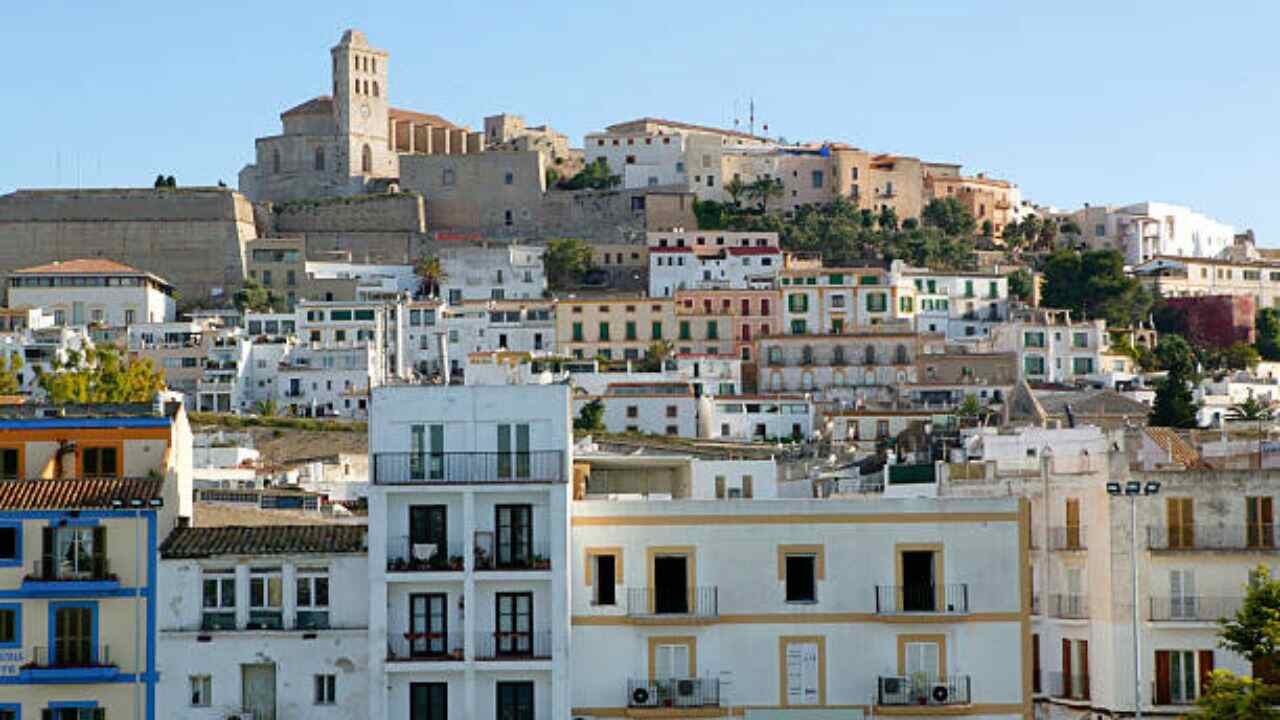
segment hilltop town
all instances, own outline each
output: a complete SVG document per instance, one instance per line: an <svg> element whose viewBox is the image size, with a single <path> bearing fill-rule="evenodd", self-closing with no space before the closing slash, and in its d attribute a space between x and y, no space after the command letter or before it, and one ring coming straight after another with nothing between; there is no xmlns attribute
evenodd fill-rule
<svg viewBox="0 0 1280 720"><path fill-rule="evenodd" d="M626 118L576 139L507 111L469 125L446 108L394 108L394 55L350 29L314 65L329 94L281 97L280 133L256 139L234 187L189 187L166 175L132 188L21 189L0 197L0 595L0 720L177 717L202 719L739 717L796 720L961 716L997 719L1181 716L1208 692L1216 669L1280 684L1279 666L1222 644L1217 622L1240 611L1257 567L1275 564L1274 497L1280 493L1280 252L1260 247L1254 234L1178 204L1123 198L1068 210L1041 204L1012 177L838 139L782 140L753 123L727 128L657 117Z"/></svg>

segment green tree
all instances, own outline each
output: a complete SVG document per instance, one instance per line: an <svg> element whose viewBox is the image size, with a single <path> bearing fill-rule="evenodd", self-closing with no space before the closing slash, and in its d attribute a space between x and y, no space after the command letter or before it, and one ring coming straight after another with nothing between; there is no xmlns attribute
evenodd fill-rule
<svg viewBox="0 0 1280 720"><path fill-rule="evenodd" d="M257 415L265 417L273 417L279 414L277 403L274 399L270 398L258 401L255 405L254 411Z"/></svg>
<svg viewBox="0 0 1280 720"><path fill-rule="evenodd" d="M1207 689L1202 689L1202 693L1196 702L1196 709L1192 717L1207 720L1280 720L1280 712L1275 706L1280 705L1280 689L1249 677L1240 677L1226 670L1216 670L1212 673Z"/></svg>
<svg viewBox="0 0 1280 720"><path fill-rule="evenodd" d="M604 416L604 405L598 398L584 404L573 424L575 430L587 432L601 432L605 431Z"/></svg>
<svg viewBox="0 0 1280 720"><path fill-rule="evenodd" d="M1034 249L1040 230L1040 222L1039 218L1033 215L1029 215L1022 220L1019 227L1023 244Z"/></svg>
<svg viewBox="0 0 1280 720"><path fill-rule="evenodd" d="M938 228L948 236L960 236L969 237L973 235L976 227L976 220L966 207L957 199L953 197L931 200L921 213L921 220L924 225Z"/></svg>
<svg viewBox="0 0 1280 720"><path fill-rule="evenodd" d="M1171 374L1175 373L1189 379L1194 379L1197 375L1197 358L1194 350L1190 344L1179 335L1167 335L1160 338L1155 350L1155 357L1160 369L1166 370Z"/></svg>
<svg viewBox="0 0 1280 720"><path fill-rule="evenodd" d="M241 288L234 293L232 298L234 306L241 312L280 312L285 310L286 301L274 291L266 288L252 278L247 278Z"/></svg>
<svg viewBox="0 0 1280 720"><path fill-rule="evenodd" d="M1078 224L1073 220L1068 220L1061 223L1059 230L1061 234L1071 236L1079 236L1083 234Z"/></svg>
<svg viewBox="0 0 1280 720"><path fill-rule="evenodd" d="M422 257L415 263L414 270L415 274L419 279L419 294L424 297L438 297L441 284L447 277L439 257L432 255Z"/></svg>
<svg viewBox="0 0 1280 720"><path fill-rule="evenodd" d="M1080 252L1064 249L1052 254L1045 263L1042 306L1072 310L1077 317L1104 318L1113 326L1131 325L1145 318L1152 306L1152 299L1148 291L1135 279L1125 275L1123 255L1114 250L1103 250Z"/></svg>
<svg viewBox="0 0 1280 720"><path fill-rule="evenodd" d="M548 242L543 258L543 262L549 285L552 289L566 289L579 282L582 276L593 267L591 247L581 239L571 238L558 238Z"/></svg>
<svg viewBox="0 0 1280 720"><path fill-rule="evenodd" d="M1047 250L1053 250L1055 246L1058 233L1058 225L1051 220L1047 220L1041 223L1037 242L1037 246Z"/></svg>
<svg viewBox="0 0 1280 720"><path fill-rule="evenodd" d="M982 237L990 239L994 234L994 223L990 220L984 220L981 227L981 233Z"/></svg>
<svg viewBox="0 0 1280 720"><path fill-rule="evenodd" d="M1225 350L1222 357L1223 363L1230 370L1248 370L1256 367L1261 360L1258 350L1252 345L1242 342L1236 342Z"/></svg>
<svg viewBox="0 0 1280 720"><path fill-rule="evenodd" d="M1268 406L1250 395L1243 401L1230 407L1228 411L1228 417L1233 420L1254 421L1269 420L1272 414Z"/></svg>
<svg viewBox="0 0 1280 720"><path fill-rule="evenodd" d="M591 163L585 165L583 169L572 177L559 183L558 188L570 190L590 189L599 190L608 189L621 184L621 176L611 174L607 161L602 158L598 158Z"/></svg>
<svg viewBox="0 0 1280 720"><path fill-rule="evenodd" d="M149 358L126 359L113 347L105 346L100 348L89 348L83 351L69 351L65 360L55 360L50 371L38 372L37 382L51 404L124 403L149 403L158 392L166 388L163 373L155 367Z"/></svg>
<svg viewBox="0 0 1280 720"><path fill-rule="evenodd" d="M1166 377L1159 383L1149 421L1152 426L1183 428L1198 428L1197 414L1198 406L1192 399L1191 384L1196 375L1196 356L1190 345L1181 336L1171 335L1160 339L1155 354L1160 366L1167 371Z"/></svg>
<svg viewBox="0 0 1280 720"><path fill-rule="evenodd" d="M784 188L781 179L765 177L761 177L749 185L748 192L749 196L759 203L759 209L762 213L768 211L768 203L770 199L781 197L784 193Z"/></svg>
<svg viewBox="0 0 1280 720"><path fill-rule="evenodd" d="M154 188L161 189L167 187L166 178L162 173L157 175L153 185Z"/></svg>
<svg viewBox="0 0 1280 720"><path fill-rule="evenodd" d="M24 366L24 362L21 355L14 353L0 361L0 395L12 395L19 394L22 388L21 379L21 371Z"/></svg>
<svg viewBox="0 0 1280 720"><path fill-rule="evenodd" d="M1262 359L1270 361L1280 360L1280 311L1274 308L1263 308L1256 314L1256 347Z"/></svg>
<svg viewBox="0 0 1280 720"><path fill-rule="evenodd" d="M898 229L898 220L896 212L892 207L886 205L882 207L877 219L877 225L881 230L894 231Z"/></svg>
<svg viewBox="0 0 1280 720"><path fill-rule="evenodd" d="M1033 294L1034 284L1034 280L1030 272L1024 268L1020 268L1012 273L1008 277L1008 285L1010 295L1024 302L1030 302Z"/></svg>
<svg viewBox="0 0 1280 720"><path fill-rule="evenodd" d="M175 177L170 175L165 178L165 187L169 189L173 189L177 187L177 183Z"/></svg>
<svg viewBox="0 0 1280 720"><path fill-rule="evenodd" d="M735 207L739 207L741 199L748 191L748 187L741 179L736 175L728 182L724 186L725 191L729 194Z"/></svg>

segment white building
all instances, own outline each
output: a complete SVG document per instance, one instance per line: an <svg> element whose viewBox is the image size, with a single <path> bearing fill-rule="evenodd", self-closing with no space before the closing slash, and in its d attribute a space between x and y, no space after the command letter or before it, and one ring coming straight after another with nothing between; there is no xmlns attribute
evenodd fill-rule
<svg viewBox="0 0 1280 720"><path fill-rule="evenodd" d="M575 418L586 404L598 400L604 405L604 427L610 432L640 433L694 438L698 436L698 401L689 383L675 381L653 382L610 382L602 394L596 395L577 394L574 399Z"/></svg>
<svg viewBox="0 0 1280 720"><path fill-rule="evenodd" d="M783 266L783 255L776 232L760 232L681 230L647 232L649 255L649 296L654 297L671 297L680 290L771 288L778 272Z"/></svg>
<svg viewBox="0 0 1280 720"><path fill-rule="evenodd" d="M7 333L0 333L0 351L11 363L13 357L21 357L23 366L18 374L22 393L39 394L38 373L52 371L55 362L66 362L71 352L80 353L95 345L83 327L56 326L37 329L28 329Z"/></svg>
<svg viewBox="0 0 1280 720"><path fill-rule="evenodd" d="M1196 212L1188 207L1156 202L1144 202L1120 207L1109 206L1087 207L1068 215L1080 226L1086 244L1093 249L1116 249L1124 253L1126 265L1137 265L1161 255L1207 258L1217 257L1233 246L1235 231L1233 227Z"/></svg>
<svg viewBox="0 0 1280 720"><path fill-rule="evenodd" d="M444 276L440 282L441 297L452 304L467 300L535 299L542 297L546 289L546 278L542 262L544 248L513 245L448 247L440 251L439 256Z"/></svg>
<svg viewBox="0 0 1280 720"><path fill-rule="evenodd" d="M945 334L949 341L988 337L992 328L1009 318L1009 300L1007 275L996 273L940 273L922 269L904 267L901 271L904 276L914 283L916 308L915 323L918 332Z"/></svg>
<svg viewBox="0 0 1280 720"><path fill-rule="evenodd" d="M335 280L357 280L355 291L357 300L372 300L394 298L407 293L411 296L417 293L421 280L416 274L413 266L404 264L380 264L330 261L307 261L304 266L309 279L314 281Z"/></svg>
<svg viewBox="0 0 1280 720"><path fill-rule="evenodd" d="M973 496L1022 496L1031 500L1031 561L1034 589L1033 654L1037 701L1045 718L1117 717L1130 712L1134 702L1131 536L1137 532L1138 623L1143 715L1183 716L1203 691L1207 674L1216 667L1250 675L1248 662L1219 646L1217 618L1232 615L1241 603L1251 570L1274 555L1275 541L1271 513L1280 474L1270 470L1211 470L1202 464L1194 448L1165 428L1146 428L1137 436L1084 427L1052 430L1033 428L1010 434L988 429L966 441L967 452L981 460L951 465L951 477L941 485L943 494ZM1133 499L1108 496L1107 483L1132 484L1141 493ZM1142 469L1141 456L1154 449L1148 469ZM1138 526L1133 529L1130 503L1135 502Z"/></svg>
<svg viewBox="0 0 1280 720"><path fill-rule="evenodd" d="M201 412L241 412L250 408L246 395L248 389L244 379L247 372L252 341L237 330L221 333L206 345L206 356L201 377L196 386L197 406Z"/></svg>
<svg viewBox="0 0 1280 720"><path fill-rule="evenodd" d="M809 396L801 394L737 395L702 396L699 400L698 436L702 438L747 442L793 438L809 440L814 435L814 408Z"/></svg>
<svg viewBox="0 0 1280 720"><path fill-rule="evenodd" d="M389 377L406 377L402 342L403 335L397 331L397 320L401 305L376 301L330 302L314 302L304 301L297 304L297 331L300 342L313 349L370 347L375 357L370 366L378 383Z"/></svg>
<svg viewBox="0 0 1280 720"><path fill-rule="evenodd" d="M1018 353L1020 376L1029 382L1069 384L1087 381L1105 382L1132 376L1122 372L1118 374L1111 362L1110 343L1105 320L1071 320L1070 311L1033 308L1021 308L1013 313L1007 322L991 327L990 348L996 352L1013 352Z"/></svg>
<svg viewBox="0 0 1280 720"><path fill-rule="evenodd" d="M372 686L368 669L368 561L364 527L335 525L283 526L175 528L161 547L158 571L157 669L163 680L157 686L157 706L164 709L163 717L203 720L298 717L344 719L364 716Z"/></svg>
<svg viewBox="0 0 1280 720"><path fill-rule="evenodd" d="M8 307L37 307L53 314L55 325L101 325L124 327L140 322L167 322L175 320L176 306L173 286L158 276L110 260L96 258L71 260L15 270L8 276Z"/></svg>
<svg viewBox="0 0 1280 720"><path fill-rule="evenodd" d="M463 375L468 356L474 353L508 352L527 353L547 353L555 347L554 304L550 301L490 301L463 302L448 305L434 301L415 301L403 307L399 315L399 334L403 337L408 368L422 377L441 373L441 341L453 376Z"/></svg>
<svg viewBox="0 0 1280 720"><path fill-rule="evenodd" d="M596 458L575 457L583 497L572 505L573 717L716 717L744 708L747 717L849 720L901 714L924 717L963 714L990 719L1031 717L1030 594L1022 537L1029 519L1018 500L786 500L760 496L735 483L728 470L716 474L712 496L693 495L680 468L667 469L660 458Z"/></svg>
<svg viewBox="0 0 1280 720"><path fill-rule="evenodd" d="M374 388L370 425L371 485L369 489L370 547L369 645L371 690L367 717L570 718L568 517L571 437L568 387L560 385L518 387L404 386Z"/></svg>
<svg viewBox="0 0 1280 720"><path fill-rule="evenodd" d="M274 386L277 407L290 414L318 417L341 417L362 419L367 416L369 390L383 383L383 378L374 346L370 344L359 344L354 347L311 346L301 345L294 347L280 360Z"/></svg>
<svg viewBox="0 0 1280 720"><path fill-rule="evenodd" d="M679 186L699 195L699 199L720 199L722 195L721 157L726 148L751 147L767 148L775 146L769 140L746 133L656 118L641 118L608 126L601 132L587 134L584 139L583 153L585 163L604 161L612 174L619 177L624 188Z"/></svg>

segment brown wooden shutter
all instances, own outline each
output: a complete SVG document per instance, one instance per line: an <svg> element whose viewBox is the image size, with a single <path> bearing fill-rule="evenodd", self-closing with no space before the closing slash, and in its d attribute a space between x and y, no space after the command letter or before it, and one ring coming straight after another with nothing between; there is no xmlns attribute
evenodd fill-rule
<svg viewBox="0 0 1280 720"><path fill-rule="evenodd" d="M108 572L107 563L107 544L106 527L102 526L95 526L93 529L93 547L92 551L93 559L93 572L95 577L100 578L105 578Z"/></svg>
<svg viewBox="0 0 1280 720"><path fill-rule="evenodd" d="M1263 547L1271 548L1274 547L1273 499L1270 496L1261 498L1260 529L1261 543Z"/></svg>
<svg viewBox="0 0 1280 720"><path fill-rule="evenodd" d="M1182 523L1182 538L1184 543L1183 547L1190 548L1195 547L1195 527L1193 506L1193 502L1192 498L1180 498L1181 510L1180 515Z"/></svg>
<svg viewBox="0 0 1280 720"><path fill-rule="evenodd" d="M1155 651L1155 703L1161 705L1171 704L1170 674L1170 659L1168 651Z"/></svg>
<svg viewBox="0 0 1280 720"><path fill-rule="evenodd" d="M1214 668L1214 650L1202 650L1198 652L1199 660L1199 690L1197 697L1201 696L1208 690Z"/></svg>
<svg viewBox="0 0 1280 720"><path fill-rule="evenodd" d="M753 480L752 476L748 475L743 477L742 486L742 494L744 498L753 498Z"/></svg>
<svg viewBox="0 0 1280 720"><path fill-rule="evenodd" d="M1080 546L1080 508L1078 499L1072 498L1066 500L1066 527L1065 531L1066 535L1065 540L1067 549L1078 549Z"/></svg>
<svg viewBox="0 0 1280 720"><path fill-rule="evenodd" d="M715 478L715 495L716 499L724 499L726 494L725 479L722 475Z"/></svg>
<svg viewBox="0 0 1280 720"><path fill-rule="evenodd" d="M1040 650L1040 636L1037 634L1032 634L1032 668L1033 672L1032 683L1033 692L1037 693L1041 693L1041 673Z"/></svg>
<svg viewBox="0 0 1280 720"><path fill-rule="evenodd" d="M1071 649L1071 641L1067 639L1062 639L1062 697L1070 697L1072 693L1072 672Z"/></svg>
<svg viewBox="0 0 1280 720"><path fill-rule="evenodd" d="M1258 498L1252 497L1245 497L1246 511L1246 547L1252 548L1261 546L1259 527L1260 523Z"/></svg>
<svg viewBox="0 0 1280 720"><path fill-rule="evenodd" d="M1091 683L1089 675L1088 640L1079 640L1079 647L1080 679L1081 687L1079 688L1081 699L1090 700L1090 689Z"/></svg>
<svg viewBox="0 0 1280 720"><path fill-rule="evenodd" d="M38 575L44 579L53 579L56 575L55 552L55 529L51 527L44 527L42 531L41 567Z"/></svg>

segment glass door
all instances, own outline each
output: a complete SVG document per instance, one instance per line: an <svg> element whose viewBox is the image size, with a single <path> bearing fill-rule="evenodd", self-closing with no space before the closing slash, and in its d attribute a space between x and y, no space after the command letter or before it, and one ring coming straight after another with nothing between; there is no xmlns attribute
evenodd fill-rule
<svg viewBox="0 0 1280 720"><path fill-rule="evenodd" d="M436 594L410 594L410 656L415 657L439 657L448 653L447 620L446 612L447 606L447 595L442 593Z"/></svg>
<svg viewBox="0 0 1280 720"><path fill-rule="evenodd" d="M533 655L532 625L533 621L532 593L497 593L496 598L496 623L495 642L498 655Z"/></svg>
<svg viewBox="0 0 1280 720"><path fill-rule="evenodd" d="M499 505L495 507L497 534L497 567L528 567L532 562L532 505Z"/></svg>

